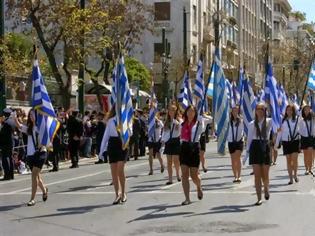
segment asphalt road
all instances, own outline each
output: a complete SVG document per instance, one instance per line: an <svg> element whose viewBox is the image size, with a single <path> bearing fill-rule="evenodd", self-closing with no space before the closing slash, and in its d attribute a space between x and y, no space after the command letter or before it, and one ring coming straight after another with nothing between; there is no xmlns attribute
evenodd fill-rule
<svg viewBox="0 0 315 236"><path fill-rule="evenodd" d="M35 236L64 235L109 235L202 235L292 235L315 236L315 185L313 177L304 175L302 154L299 159L300 165L300 182L289 187L284 157L279 155L278 164L271 168L271 199L260 206L252 206L256 199L253 183L253 176L248 175L252 169L246 165L243 169L242 184L232 184L233 180L229 157L221 157L215 154L215 143L210 143L206 154L209 171L202 174L202 182L204 190L204 199L199 202L195 189L192 185L192 204L188 206L179 205L184 199L181 186L174 177L174 185L166 186L166 172L160 174L158 160L155 161L155 172L153 176L148 176L148 167L147 158L128 162L126 169L127 177L128 201L124 205L112 206L114 198L113 187L109 185L111 180L109 166L105 164L101 165L94 165L94 160L83 160L79 169L69 169L66 163L58 173L48 173L44 170L43 178L49 189L49 197L47 202L42 202L40 193L38 193L36 206L27 208L26 204L30 197L30 175L17 176L12 182L0 182L0 235L31 235Z"/></svg>

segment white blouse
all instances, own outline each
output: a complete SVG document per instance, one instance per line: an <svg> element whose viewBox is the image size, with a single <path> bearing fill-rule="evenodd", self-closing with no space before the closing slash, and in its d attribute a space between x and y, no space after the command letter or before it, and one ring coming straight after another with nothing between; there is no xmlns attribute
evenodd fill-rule
<svg viewBox="0 0 315 236"><path fill-rule="evenodd" d="M172 138L179 138L180 136L181 126L180 128L181 123L178 120L174 119L173 119L171 123L170 128L170 130L168 126L167 128L164 126L162 137L162 142L166 142L171 138L170 135L172 130L173 130L172 134Z"/></svg>
<svg viewBox="0 0 315 236"><path fill-rule="evenodd" d="M315 121L314 117L311 121L309 120L300 119L299 122L299 132L301 136L305 137L309 137L308 129L310 132L311 136L315 136Z"/></svg>
<svg viewBox="0 0 315 236"><path fill-rule="evenodd" d="M213 119L212 117L204 114L203 116L204 120L203 118L204 123L204 127L203 132L207 131L206 130L207 125L212 123Z"/></svg>
<svg viewBox="0 0 315 236"><path fill-rule="evenodd" d="M231 122L229 122L229 126L227 140L229 142L237 142L241 141L244 135L244 125L242 120L241 119L238 125L237 124L234 120L231 125ZM234 134L234 138L233 136Z"/></svg>
<svg viewBox="0 0 315 236"><path fill-rule="evenodd" d="M148 139L149 142L158 142L161 138L162 137L163 123L161 120L157 119L155 119L155 136L153 137L150 136Z"/></svg>
<svg viewBox="0 0 315 236"><path fill-rule="evenodd" d="M282 122L281 130L278 134L278 136L281 136L281 140L284 141L291 141L291 135L295 139L293 140L298 140L299 138L299 124L298 126L299 121L298 119L294 120L290 119L287 119ZM291 130L291 134L290 133L290 128ZM295 128L296 126L296 130Z"/></svg>
<svg viewBox="0 0 315 236"><path fill-rule="evenodd" d="M247 152L249 152L250 147L253 140L260 140L260 137L257 135L254 121L251 121L249 125L248 131L247 144ZM270 118L266 118L266 139L269 140L270 135L272 127L272 123ZM263 121L258 122L258 123L259 128L262 129L262 128Z"/></svg>
<svg viewBox="0 0 315 236"><path fill-rule="evenodd" d="M28 133L28 127L26 125L22 125L21 128L21 132L24 132L22 133L27 134L27 156L33 156L35 154L36 150L35 145L34 147L34 143L35 141L35 144L39 142L37 141L35 140L39 137L35 134L37 134L37 128L35 125L33 128L33 133L34 141L33 143L33 139L31 134L30 136Z"/></svg>

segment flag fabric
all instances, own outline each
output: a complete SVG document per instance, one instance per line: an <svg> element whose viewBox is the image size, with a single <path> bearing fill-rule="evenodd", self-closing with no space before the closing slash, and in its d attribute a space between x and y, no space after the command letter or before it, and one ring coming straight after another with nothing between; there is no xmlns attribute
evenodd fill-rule
<svg viewBox="0 0 315 236"><path fill-rule="evenodd" d="M112 78L112 88L110 100L111 104L112 107L116 102L117 93L116 89L117 85L115 84L119 81L116 79L117 73L117 66L115 65L114 69L113 67Z"/></svg>
<svg viewBox="0 0 315 236"><path fill-rule="evenodd" d="M292 102L294 106L296 110L296 111L298 115L299 109L298 96L295 94L292 95L290 101L291 99L291 104Z"/></svg>
<svg viewBox="0 0 315 236"><path fill-rule="evenodd" d="M211 72L208 79L209 81L208 83L207 94L209 97L213 97L214 89L214 70L211 70Z"/></svg>
<svg viewBox="0 0 315 236"><path fill-rule="evenodd" d="M52 145L53 139L60 125L59 121L58 121L54 110L48 93L40 70L38 61L35 60L32 72L32 89L33 87L32 96L32 107L34 108L36 116L36 125L38 132L38 144L44 146L48 146Z"/></svg>
<svg viewBox="0 0 315 236"><path fill-rule="evenodd" d="M241 106L241 111L243 115L244 125L244 131L247 137L248 133L248 128L251 121L254 120L255 114L255 109L257 101L256 100L250 81L247 79L245 79L244 78L242 87L243 87Z"/></svg>
<svg viewBox="0 0 315 236"><path fill-rule="evenodd" d="M312 111L315 112L315 95L312 91L310 94L310 98L311 102L310 101Z"/></svg>
<svg viewBox="0 0 315 236"><path fill-rule="evenodd" d="M288 101L288 99L284 89L282 85L278 85L278 100L280 107L280 109L282 117L284 117L287 105L289 104Z"/></svg>
<svg viewBox="0 0 315 236"><path fill-rule="evenodd" d="M312 64L311 70L309 76L308 80L307 87L312 90L315 90L315 59Z"/></svg>
<svg viewBox="0 0 315 236"><path fill-rule="evenodd" d="M245 72L243 68L241 66L240 70L239 81L238 86L238 90L240 94L240 104L243 100L243 83L245 79Z"/></svg>
<svg viewBox="0 0 315 236"><path fill-rule="evenodd" d="M120 134L122 141L123 149L127 149L129 142L132 132L132 126L133 110L131 94L129 86L128 79L123 56L121 56L119 61L117 73L116 78L117 82L116 83L116 95L117 93L116 102L116 108L117 124L117 128Z"/></svg>
<svg viewBox="0 0 315 236"><path fill-rule="evenodd" d="M201 59L200 59L198 63L196 78L195 83L194 90L194 94L196 98L196 105L198 113L199 114L200 114L202 107L204 98L204 94L205 88L203 76L203 63Z"/></svg>
<svg viewBox="0 0 315 236"><path fill-rule="evenodd" d="M148 136L152 138L152 140L156 141L155 138L155 118L157 110L157 101L156 96L154 90L154 82L152 78L151 89L150 106L150 108L148 120Z"/></svg>
<svg viewBox="0 0 315 236"><path fill-rule="evenodd" d="M184 111L187 107L193 103L192 95L191 90L191 86L189 78L188 71L185 71L185 72L182 84L178 97L178 101Z"/></svg>
<svg viewBox="0 0 315 236"><path fill-rule="evenodd" d="M270 105L270 110L272 121L272 129L275 134L281 125L280 107L278 101L278 97L277 82L273 74L272 64L270 63L269 62L266 68L267 70L265 85L265 97L266 101L268 101Z"/></svg>
<svg viewBox="0 0 315 236"><path fill-rule="evenodd" d="M215 115L215 121L217 125L218 147L218 153L225 154L225 148L227 136L229 125L229 106L226 81L220 58L220 53L217 47L215 52L214 73L214 88L215 112L214 117Z"/></svg>
<svg viewBox="0 0 315 236"><path fill-rule="evenodd" d="M260 103L265 102L265 91L262 89L258 91L257 98L257 102Z"/></svg>
<svg viewBox="0 0 315 236"><path fill-rule="evenodd" d="M240 94L239 87L237 85L235 81L233 81L232 84L232 98L234 102L235 105L239 105L240 103Z"/></svg>

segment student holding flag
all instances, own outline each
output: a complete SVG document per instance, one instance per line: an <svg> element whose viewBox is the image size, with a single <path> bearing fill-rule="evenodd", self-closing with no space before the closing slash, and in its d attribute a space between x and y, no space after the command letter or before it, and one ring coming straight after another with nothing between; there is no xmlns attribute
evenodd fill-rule
<svg viewBox="0 0 315 236"><path fill-rule="evenodd" d="M261 196L262 190L262 182L264 186L264 191L265 199L268 200L270 196L269 191L269 170L271 163L270 150L270 146L269 139L272 127L272 123L270 118L267 118L267 108L264 103L260 103L256 106L255 113L255 118L249 125L247 143L247 152L249 156L249 164L253 166L254 173L255 179L255 184L257 199L256 205L258 206L262 204Z"/></svg>
<svg viewBox="0 0 315 236"><path fill-rule="evenodd" d="M241 117L240 116L240 111L239 106L235 106L234 108L233 106L230 116L230 125L227 138L229 151L231 156L232 168L233 173L234 177L233 183L241 183L241 167L242 169L241 160L241 155L243 150L244 142L243 144L244 128L243 121Z"/></svg>

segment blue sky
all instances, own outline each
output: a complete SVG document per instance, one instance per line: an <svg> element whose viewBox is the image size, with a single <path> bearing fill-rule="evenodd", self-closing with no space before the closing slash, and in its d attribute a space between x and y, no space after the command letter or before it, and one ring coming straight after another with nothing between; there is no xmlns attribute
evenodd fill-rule
<svg viewBox="0 0 315 236"><path fill-rule="evenodd" d="M309 22L314 21L315 23L315 0L289 0L290 4L291 4L292 8L293 11L300 10L298 11L304 12L306 13L307 21Z"/></svg>

